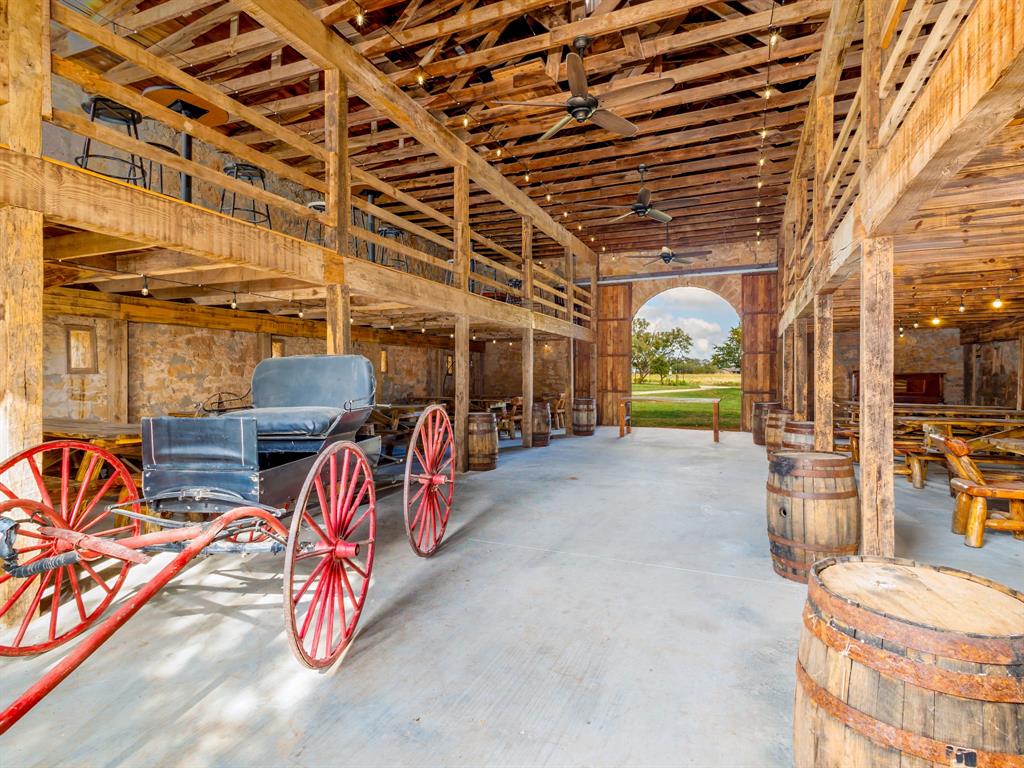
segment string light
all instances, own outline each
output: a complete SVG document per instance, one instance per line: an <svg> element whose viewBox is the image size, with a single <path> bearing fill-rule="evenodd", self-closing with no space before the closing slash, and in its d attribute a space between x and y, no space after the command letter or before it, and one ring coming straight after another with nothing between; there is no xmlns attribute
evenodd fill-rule
<svg viewBox="0 0 1024 768"><path fill-rule="evenodd" d="M918 327L919 329L919 322L916 318L913 323L913 328L917 329Z"/></svg>
<svg viewBox="0 0 1024 768"><path fill-rule="evenodd" d="M546 196L546 201L551 203L552 197L551 193L547 193Z"/></svg>
<svg viewBox="0 0 1024 768"><path fill-rule="evenodd" d="M393 323L389 325L391 331L393 331L395 330L395 326Z"/></svg>
<svg viewBox="0 0 1024 768"><path fill-rule="evenodd" d="M468 127L469 125L469 119L468 115L463 117L462 122L463 127Z"/></svg>
<svg viewBox="0 0 1024 768"><path fill-rule="evenodd" d="M562 214L563 218L567 218L568 216L568 212L564 210Z"/></svg>
<svg viewBox="0 0 1024 768"><path fill-rule="evenodd" d="M357 26L362 26L365 22L365 17L364 13L361 9L355 17L355 21Z"/></svg>
<svg viewBox="0 0 1024 768"><path fill-rule="evenodd" d="M501 159L503 151L501 147L499 147L496 151L496 157Z"/></svg>
<svg viewBox="0 0 1024 768"><path fill-rule="evenodd" d="M524 181L528 183L529 183L530 179L530 174L528 170L524 175Z"/></svg>
<svg viewBox="0 0 1024 768"><path fill-rule="evenodd" d="M941 319L937 313L936 314L933 308L933 316L931 319L931 323L933 326L937 326L941 324Z"/></svg>
<svg viewBox="0 0 1024 768"><path fill-rule="evenodd" d="M150 292L148 284L148 278L143 274L143 286L141 292L143 296L148 296Z"/></svg>
<svg viewBox="0 0 1024 768"><path fill-rule="evenodd" d="M773 28L769 37L769 46L773 46L777 44L779 40L779 32Z"/></svg>
<svg viewBox="0 0 1024 768"><path fill-rule="evenodd" d="M419 86L423 86L426 81L425 75L421 72L417 74L416 80Z"/></svg>
<svg viewBox="0 0 1024 768"><path fill-rule="evenodd" d="M237 309L238 305L237 298L237 292L233 292L232 299L232 300L230 304L231 309Z"/></svg>
<svg viewBox="0 0 1024 768"><path fill-rule="evenodd" d="M304 317L304 309L300 303L299 307L298 316L301 319L305 318Z"/></svg>
<svg viewBox="0 0 1024 768"><path fill-rule="evenodd" d="M1003 307L1004 303L999 292L997 292L996 298L992 301L991 306L996 309L1000 309Z"/></svg>
<svg viewBox="0 0 1024 768"><path fill-rule="evenodd" d="M964 301L964 294L962 294L961 297L959 305L958 310L960 313L964 313L966 309Z"/></svg>

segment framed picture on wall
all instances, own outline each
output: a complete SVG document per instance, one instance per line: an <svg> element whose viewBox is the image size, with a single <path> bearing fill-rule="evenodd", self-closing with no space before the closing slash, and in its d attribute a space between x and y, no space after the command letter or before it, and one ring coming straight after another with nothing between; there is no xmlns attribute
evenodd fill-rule
<svg viewBox="0 0 1024 768"><path fill-rule="evenodd" d="M75 325L65 326L67 371L70 374L93 374L98 373L98 359L96 333L95 326Z"/></svg>

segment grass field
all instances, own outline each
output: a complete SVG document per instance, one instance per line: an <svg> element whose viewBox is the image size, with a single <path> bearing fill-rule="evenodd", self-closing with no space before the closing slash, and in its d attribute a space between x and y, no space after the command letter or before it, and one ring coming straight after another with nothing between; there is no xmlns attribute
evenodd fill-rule
<svg viewBox="0 0 1024 768"><path fill-rule="evenodd" d="M709 374L687 374L671 378L667 377L664 383L660 383L658 377L650 377L643 384L633 383L633 391L637 392L648 391L678 387L697 387L704 386L729 387L740 387L740 374L724 373L711 373Z"/></svg>
<svg viewBox="0 0 1024 768"><path fill-rule="evenodd" d="M681 403L677 405L668 403L633 402L632 407L632 426L666 427L711 429L712 424L712 409L710 405ZM741 390L739 386L702 389L701 391L670 393L663 396L668 397L678 397L721 398L720 409L720 428L724 430L738 430L740 426ZM639 395L652 390L646 386L633 384L633 392Z"/></svg>

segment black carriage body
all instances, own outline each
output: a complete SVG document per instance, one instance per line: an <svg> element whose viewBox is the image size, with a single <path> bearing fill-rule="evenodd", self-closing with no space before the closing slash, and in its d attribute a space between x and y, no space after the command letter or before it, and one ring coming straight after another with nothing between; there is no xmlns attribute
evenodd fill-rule
<svg viewBox="0 0 1024 768"><path fill-rule="evenodd" d="M360 355L316 355L266 359L256 366L252 378L253 408L225 413L211 418L158 417L142 419L143 493L154 513L220 513L228 506L251 503L280 510L289 509L318 453L338 440L352 440L370 415L375 399L375 379L371 363ZM379 451L379 440L375 438L359 443L374 464Z"/></svg>

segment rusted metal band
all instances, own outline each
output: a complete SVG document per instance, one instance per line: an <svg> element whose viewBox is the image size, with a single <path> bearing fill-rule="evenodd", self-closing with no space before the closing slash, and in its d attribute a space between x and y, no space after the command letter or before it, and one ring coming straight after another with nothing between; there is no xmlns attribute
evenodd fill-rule
<svg viewBox="0 0 1024 768"><path fill-rule="evenodd" d="M794 573L786 569L785 565L773 556L772 565L775 572L779 575L789 580L803 584L807 584L808 569L799 570L799 572Z"/></svg>
<svg viewBox="0 0 1024 768"><path fill-rule="evenodd" d="M1024 756L1007 753L999 753L946 743L901 729L877 719L847 704L816 683L798 660L796 664L796 674L798 682L808 697L825 713L876 745L938 764L974 766L978 768L1024 768Z"/></svg>
<svg viewBox="0 0 1024 768"><path fill-rule="evenodd" d="M831 556L847 554L856 554L859 548L859 543L855 543L847 545L814 545L792 540L775 533L769 530L768 535L769 540L775 543L789 547L817 553L825 553Z"/></svg>
<svg viewBox="0 0 1024 768"><path fill-rule="evenodd" d="M821 582L820 573L837 561L833 557L816 562L809 580L808 600L813 603L821 615L835 618L839 623L870 634L882 640L916 650L957 660L996 665L1024 664L1024 635L1008 636L991 636L965 633L939 629L892 617L884 613L865 608L828 590ZM954 574L1016 597L1021 596L1016 591L969 573L952 569L922 565L910 560L879 558L861 556L852 560L921 567Z"/></svg>
<svg viewBox="0 0 1024 768"><path fill-rule="evenodd" d="M857 498L857 489L832 492L809 492L783 489L773 485L770 482L765 485L768 492L780 496L790 498L817 500L836 500Z"/></svg>
<svg viewBox="0 0 1024 768"><path fill-rule="evenodd" d="M786 477L813 478L850 479L854 478L854 473L852 467L838 468L834 470L828 469L795 469L781 476Z"/></svg>
<svg viewBox="0 0 1024 768"><path fill-rule="evenodd" d="M791 560L778 553L774 549L770 549L770 553L773 560L778 564L783 565L794 570L802 572L806 576L809 572L810 568L813 562L806 562L802 563Z"/></svg>
<svg viewBox="0 0 1024 768"><path fill-rule="evenodd" d="M920 663L906 657L863 642L838 629L812 610L809 604L805 606L803 617L805 627L824 644L852 660L878 672L884 677L898 680L930 691L987 702L1024 703L1024 679L1010 676L988 675L979 675L948 670L929 664Z"/></svg>

